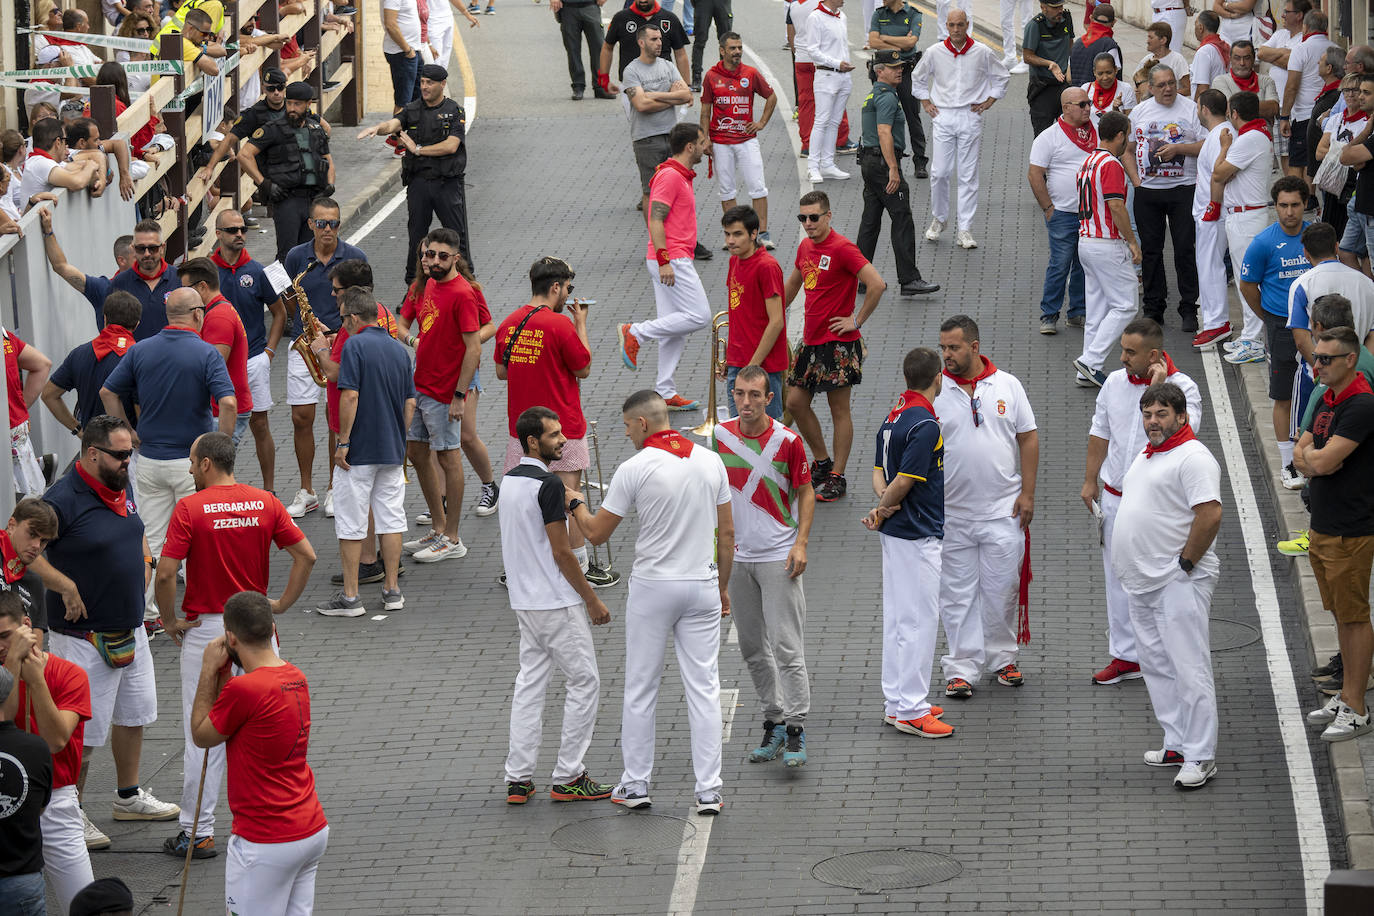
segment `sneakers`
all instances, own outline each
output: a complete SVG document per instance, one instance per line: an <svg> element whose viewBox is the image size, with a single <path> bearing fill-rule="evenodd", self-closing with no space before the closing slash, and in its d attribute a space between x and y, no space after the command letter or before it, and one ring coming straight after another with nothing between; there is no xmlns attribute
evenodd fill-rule
<svg viewBox="0 0 1374 916"><path fill-rule="evenodd" d="M349 598L339 591L327 603L317 606L316 613L324 616L339 617L358 617L364 615L366 611L360 596Z"/></svg>
<svg viewBox="0 0 1374 916"><path fill-rule="evenodd" d="M1184 758L1180 751L1165 749L1146 751L1143 756L1144 762L1147 766L1159 767L1182 766L1184 762Z"/></svg>
<svg viewBox="0 0 1374 916"><path fill-rule="evenodd" d="M1183 332L1197 334L1199 331L1199 323L1198 316L1196 311L1182 312L1180 318L1180 328Z"/></svg>
<svg viewBox="0 0 1374 916"><path fill-rule="evenodd" d="M174 837L170 837L165 840L162 847L165 854L185 860L189 846L191 850L191 859L206 859L215 857L217 853L213 835L196 839L193 846L188 832L183 830Z"/></svg>
<svg viewBox="0 0 1374 916"><path fill-rule="evenodd" d="M819 171L808 171L808 181L812 184L818 184L823 182L823 178Z"/></svg>
<svg viewBox="0 0 1374 916"><path fill-rule="evenodd" d="M631 323L624 323L619 325L617 330L620 350L624 364L630 370L637 370L637 359L640 347L639 341L631 332Z"/></svg>
<svg viewBox="0 0 1374 916"><path fill-rule="evenodd" d="M467 554L467 548L460 539L450 540L444 535L440 535L436 541L424 548L414 552L413 559L420 563L430 563L452 558L461 558Z"/></svg>
<svg viewBox="0 0 1374 916"><path fill-rule="evenodd" d="M1078 387L1095 387L1100 388L1105 384L1106 376L1102 371L1093 368L1080 358L1075 358L1071 365L1079 374L1075 380Z"/></svg>
<svg viewBox="0 0 1374 916"><path fill-rule="evenodd" d="M957 230L955 239L958 247L965 249L973 249L979 246L969 230Z"/></svg>
<svg viewBox="0 0 1374 916"><path fill-rule="evenodd" d="M1186 791L1200 789L1217 774L1217 768L1214 761L1185 761L1174 781L1175 788Z"/></svg>
<svg viewBox="0 0 1374 916"><path fill-rule="evenodd" d="M941 719L945 711L942 707L932 704L930 706L930 715L937 719ZM885 714L883 718L884 724L894 727L899 720L896 716L890 716Z"/></svg>
<svg viewBox="0 0 1374 916"><path fill-rule="evenodd" d="M818 483L829 477L833 471L833 459L827 458L825 459L812 461L809 469L812 481Z"/></svg>
<svg viewBox="0 0 1374 916"><path fill-rule="evenodd" d="M323 504L323 515L328 518L333 518L335 514L332 487L327 490Z"/></svg>
<svg viewBox="0 0 1374 916"><path fill-rule="evenodd" d="M293 518L300 518L319 507L319 501L316 495L303 488L297 491L294 498L287 506L287 512Z"/></svg>
<svg viewBox="0 0 1374 916"><path fill-rule="evenodd" d="M1267 357L1266 346L1255 341L1243 340L1223 357L1228 362L1234 364L1241 364L1264 361Z"/></svg>
<svg viewBox="0 0 1374 916"><path fill-rule="evenodd" d="M616 785L612 792L611 797L612 802L631 809L637 809L643 807L650 807L652 803L648 791L647 783L640 781L636 781Z"/></svg>
<svg viewBox="0 0 1374 916"><path fill-rule="evenodd" d="M948 681L945 691L947 697L964 699L969 698L973 695L973 686L967 681L961 678L955 678Z"/></svg>
<svg viewBox="0 0 1374 916"><path fill-rule="evenodd" d="M1003 686L1014 687L1020 687L1023 683L1023 676L1016 665L1013 662L996 671L997 682Z"/></svg>
<svg viewBox="0 0 1374 916"><path fill-rule="evenodd" d="M423 527L428 526L432 527L433 523L431 512L427 510L416 516L416 525ZM441 501L445 511L448 512L447 500L446 496L441 498Z"/></svg>
<svg viewBox="0 0 1374 916"><path fill-rule="evenodd" d="M699 409L701 405L699 401L686 399L679 394L675 394L674 396L665 400L666 405L670 411L686 411Z"/></svg>
<svg viewBox="0 0 1374 916"><path fill-rule="evenodd" d="M165 821L177 817L181 810L178 805L160 801L140 787L132 798L116 797L113 806L113 819L118 820L132 820Z"/></svg>
<svg viewBox="0 0 1374 916"><path fill-rule="evenodd" d="M1232 333L1231 324L1228 322L1219 327L1203 330L1194 337L1192 343L1193 347L1200 350L1213 346L1224 340L1228 339Z"/></svg>
<svg viewBox="0 0 1374 916"><path fill-rule="evenodd" d="M1289 540L1282 540L1277 542L1276 547L1279 553L1288 556L1304 556L1308 554L1310 545L1309 531L1303 530L1296 533L1295 537ZM1339 654L1335 658L1339 658Z"/></svg>
<svg viewBox="0 0 1374 916"><path fill-rule="evenodd" d="M399 589L392 590L384 588L382 592L383 604L383 610L393 612L405 609L405 599L402 593Z"/></svg>
<svg viewBox="0 0 1374 916"><path fill-rule="evenodd" d="M834 166L825 166L821 168L820 173L824 179L842 180L846 180L850 178L851 174Z"/></svg>
<svg viewBox="0 0 1374 916"><path fill-rule="evenodd" d="M765 231L759 231L757 238L757 242L768 250L774 250L776 246L772 240L769 232Z"/></svg>
<svg viewBox="0 0 1374 916"><path fill-rule="evenodd" d="M1285 489L1294 490L1300 490L1307 484L1307 479L1299 472L1298 472L1293 464L1290 463L1281 469L1280 482Z"/></svg>
<svg viewBox="0 0 1374 916"><path fill-rule="evenodd" d="M507 805L518 805L525 804L534 793L535 788L532 781L507 781Z"/></svg>
<svg viewBox="0 0 1374 916"><path fill-rule="evenodd" d="M1010 75L1019 75L1029 73L1029 66L1025 61L1020 61L1013 66L1008 68Z"/></svg>
<svg viewBox="0 0 1374 916"><path fill-rule="evenodd" d="M1324 705L1308 713L1305 718L1307 723L1311 725L1328 725L1336 719L1344 703L1338 695L1329 698Z"/></svg>
<svg viewBox="0 0 1374 916"><path fill-rule="evenodd" d="M588 584L597 589L613 586L621 580L621 576L615 572L601 567L593 563L589 563L587 569L583 572Z"/></svg>
<svg viewBox="0 0 1374 916"><path fill-rule="evenodd" d="M1050 317L1041 317L1039 324L1039 333L1043 335L1049 336L1057 334L1057 319Z"/></svg>
<svg viewBox="0 0 1374 916"><path fill-rule="evenodd" d="M797 767L804 766L806 762L806 743L804 729L800 727L788 726L786 730L786 744L783 757L785 766L790 767Z"/></svg>
<svg viewBox="0 0 1374 916"><path fill-rule="evenodd" d="M1068 327L1082 330L1085 326L1085 319L1084 315L1069 315L1065 321Z"/></svg>
<svg viewBox="0 0 1374 916"><path fill-rule="evenodd" d="M926 240L934 242L938 240L946 226L946 222L933 218L925 233Z"/></svg>
<svg viewBox="0 0 1374 916"><path fill-rule="evenodd" d="M845 496L847 488L847 481L843 475L832 473L816 488L816 499L823 502L835 501Z"/></svg>
<svg viewBox="0 0 1374 916"><path fill-rule="evenodd" d="M1341 654L1338 652L1329 658L1325 664L1314 668L1310 671L1310 675L1314 681L1343 676L1343 663Z"/></svg>
<svg viewBox="0 0 1374 916"><path fill-rule="evenodd" d="M442 533L436 531L432 531L418 539L407 541L402 544L403 555L413 555L432 546L436 543L443 537Z"/></svg>
<svg viewBox="0 0 1374 916"><path fill-rule="evenodd" d="M563 802L606 799L611 796L613 786L596 782L590 779L585 770L577 779L569 783L552 785L550 791L550 798L556 802Z"/></svg>
<svg viewBox="0 0 1374 916"><path fill-rule="evenodd" d="M99 850L109 848L112 840L90 821L84 810L80 808L82 819L85 845L88 850Z"/></svg>
<svg viewBox="0 0 1374 916"><path fill-rule="evenodd" d="M476 515L480 517L488 517L498 512L499 485L494 481L481 484L481 494L475 510Z"/></svg>
<svg viewBox="0 0 1374 916"><path fill-rule="evenodd" d="M843 144L837 144L834 151L838 154L856 154L859 148L859 144L855 140L851 140Z"/></svg>
<svg viewBox="0 0 1374 916"><path fill-rule="evenodd" d="M1324 695L1334 697L1339 695L1343 689L1343 671L1342 671L1333 676L1322 680L1318 680L1315 685L1318 691Z"/></svg>
<svg viewBox="0 0 1374 916"><path fill-rule="evenodd" d="M385 572L383 562L379 559L371 563L359 563L359 584L374 584L385 580ZM336 587L341 587L345 584L342 572L331 575L331 584ZM402 565L398 565L398 577L404 575L406 568Z"/></svg>
<svg viewBox="0 0 1374 916"><path fill-rule="evenodd" d="M897 720L893 726L900 732L926 738L938 739L950 736L954 731L953 727L936 718L933 713L930 713L918 720Z"/></svg>
<svg viewBox="0 0 1374 916"><path fill-rule="evenodd" d="M764 732L760 745L750 750L748 759L751 763L766 762L774 760L782 753L786 737L782 725L765 719L763 726Z"/></svg>
<svg viewBox="0 0 1374 916"><path fill-rule="evenodd" d="M1374 730L1374 722L1367 708L1365 715L1358 715L1348 704L1342 703L1333 720L1321 734L1322 741L1331 742L1339 742L1357 738Z"/></svg>
<svg viewBox="0 0 1374 916"><path fill-rule="evenodd" d="M1092 675L1092 682L1098 685L1112 685L1126 680L1139 679L1143 677L1140 667L1138 663L1129 662L1113 657L1105 667Z"/></svg>
<svg viewBox="0 0 1374 916"><path fill-rule="evenodd" d="M906 283L900 284L899 291L901 296L910 296L931 294L940 290L940 285L922 279L918 279Z"/></svg>
<svg viewBox="0 0 1374 916"><path fill-rule="evenodd" d="M723 802L719 792L699 793L696 797L696 813L700 816L716 816L720 814L723 807Z"/></svg>

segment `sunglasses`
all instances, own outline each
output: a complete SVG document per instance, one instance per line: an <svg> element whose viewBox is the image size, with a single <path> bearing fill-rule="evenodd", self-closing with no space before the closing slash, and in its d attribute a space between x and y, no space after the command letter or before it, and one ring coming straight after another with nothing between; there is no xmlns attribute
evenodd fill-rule
<svg viewBox="0 0 1374 916"><path fill-rule="evenodd" d="M152 30L148 27L144 27L142 28L136 28L133 30L134 34L141 35L146 35L151 34Z"/></svg>
<svg viewBox="0 0 1374 916"><path fill-rule="evenodd" d="M106 448L98 445L93 445L92 447L103 453L104 453L121 462L128 461L134 452L134 449L120 449L118 450Z"/></svg>
<svg viewBox="0 0 1374 916"><path fill-rule="evenodd" d="M311 221L314 227L320 229L337 229L341 224L341 220L337 219L315 219Z"/></svg>
<svg viewBox="0 0 1374 916"><path fill-rule="evenodd" d="M823 214L798 214L797 218L800 223L819 222Z"/></svg>
<svg viewBox="0 0 1374 916"><path fill-rule="evenodd" d="M423 252L423 256L428 259L438 260L444 262L456 257L456 253L442 252L432 249L428 249Z"/></svg>
<svg viewBox="0 0 1374 916"><path fill-rule="evenodd" d="M975 428L979 427L984 423L984 418L981 412L981 398L974 396L971 400L971 404L973 419L975 424Z"/></svg>
<svg viewBox="0 0 1374 916"><path fill-rule="evenodd" d="M1091 104L1090 100L1080 101L1081 102L1071 103L1078 107L1083 108L1088 108Z"/></svg>
<svg viewBox="0 0 1374 916"><path fill-rule="evenodd" d="M150 254L159 251L163 247L162 244L153 245L137 244L132 246L135 251L142 254Z"/></svg>
<svg viewBox="0 0 1374 916"><path fill-rule="evenodd" d="M283 84L270 84L265 87L267 92L284 92L287 87Z"/></svg>
<svg viewBox="0 0 1374 916"><path fill-rule="evenodd" d="M1356 354L1350 354L1346 353L1340 354L1326 354L1316 353L1313 358L1316 364L1324 366L1329 366L1335 359L1343 359Z"/></svg>
<svg viewBox="0 0 1374 916"><path fill-rule="evenodd" d="M216 229L220 232L233 235L246 234L246 226L230 226Z"/></svg>

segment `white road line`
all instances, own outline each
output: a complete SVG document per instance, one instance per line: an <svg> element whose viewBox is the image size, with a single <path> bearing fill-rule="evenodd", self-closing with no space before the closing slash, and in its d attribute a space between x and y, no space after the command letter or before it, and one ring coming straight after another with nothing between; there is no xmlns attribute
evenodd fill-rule
<svg viewBox="0 0 1374 916"><path fill-rule="evenodd" d="M1307 899L1307 912L1312 916L1322 913L1323 883L1331 868L1326 827L1282 623L1277 593L1270 566L1270 552L1242 448L1239 431L1219 358L1214 347L1203 353L1203 362L1226 467L1235 471L1229 475L1239 526L1243 536L1270 677L1291 788Z"/></svg>

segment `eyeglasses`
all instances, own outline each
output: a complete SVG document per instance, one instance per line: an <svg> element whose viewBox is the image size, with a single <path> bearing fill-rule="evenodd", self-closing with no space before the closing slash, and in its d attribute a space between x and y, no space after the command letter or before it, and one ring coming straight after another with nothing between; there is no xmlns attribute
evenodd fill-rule
<svg viewBox="0 0 1374 916"><path fill-rule="evenodd" d="M190 309L193 312L198 310L202 312L206 311L206 306L195 306Z"/></svg>
<svg viewBox="0 0 1374 916"><path fill-rule="evenodd" d="M1082 108L1088 108L1091 104L1091 100L1085 100L1080 102L1072 103L1076 106Z"/></svg>
<svg viewBox="0 0 1374 916"><path fill-rule="evenodd" d="M227 227L218 228L217 231L227 234L246 234L246 226L231 226Z"/></svg>
<svg viewBox="0 0 1374 916"><path fill-rule="evenodd" d="M128 461L134 452L134 449L122 449L116 450L107 448L97 445L93 445L92 447L103 453L108 455L120 462Z"/></svg>
<svg viewBox="0 0 1374 916"><path fill-rule="evenodd" d="M1098 24L1105 25L1111 25L1113 22L1113 20L1103 19L1094 19L1093 21Z"/></svg>
<svg viewBox="0 0 1374 916"><path fill-rule="evenodd" d="M158 251L163 247L161 243L155 245L137 244L132 246L135 251L142 254L150 254Z"/></svg>
<svg viewBox="0 0 1374 916"><path fill-rule="evenodd" d="M823 214L798 214L797 218L800 223L819 222Z"/></svg>
<svg viewBox="0 0 1374 916"><path fill-rule="evenodd" d="M981 412L981 398L974 396L971 400L971 407L975 428L979 427L984 423L984 418Z"/></svg>
<svg viewBox="0 0 1374 916"><path fill-rule="evenodd" d="M570 294L574 291L575 286L570 281L566 286L567 293Z"/></svg>
<svg viewBox="0 0 1374 916"><path fill-rule="evenodd" d="M266 92L284 92L287 87L283 84L270 84L265 87Z"/></svg>
<svg viewBox="0 0 1374 916"><path fill-rule="evenodd" d="M438 260L442 262L446 262L457 255L454 253L446 252L430 249L426 249L423 253L423 257L429 259Z"/></svg>
<svg viewBox="0 0 1374 916"><path fill-rule="evenodd" d="M331 285L331 292L336 295L342 292L345 288L341 286L335 285Z"/></svg>
<svg viewBox="0 0 1374 916"><path fill-rule="evenodd" d="M341 220L337 219L313 219L311 222L314 227L320 229L337 229L341 224Z"/></svg>
<svg viewBox="0 0 1374 916"><path fill-rule="evenodd" d="M1329 366L1334 360L1345 358L1356 354L1343 353L1341 354L1329 354L1315 353L1313 358L1315 363L1324 366Z"/></svg>

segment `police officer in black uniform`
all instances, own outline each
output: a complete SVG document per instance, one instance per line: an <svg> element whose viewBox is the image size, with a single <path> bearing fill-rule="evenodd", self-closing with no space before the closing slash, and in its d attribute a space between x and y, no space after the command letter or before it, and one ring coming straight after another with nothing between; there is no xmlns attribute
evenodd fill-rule
<svg viewBox="0 0 1374 916"><path fill-rule="evenodd" d="M319 119L309 112L310 103L314 98L314 90L304 82L295 82L286 87L285 116L255 129L241 149L238 158L243 171L257 184L259 198L272 205L277 244L277 260L283 260L290 249L313 238L305 223L312 198L333 195L334 168L327 135ZM266 158L259 164L259 156Z"/></svg>
<svg viewBox="0 0 1374 916"><path fill-rule="evenodd" d="M862 136L858 157L863 183L864 207L856 243L863 256L872 262L880 230L883 211L887 211L891 220L891 236L901 294L910 296L938 291L939 285L924 281L915 262L915 227L911 209L908 185L900 170L900 159L906 156L906 124L897 88L906 65L899 51L878 50L873 58L876 80L862 107Z"/></svg>
<svg viewBox="0 0 1374 916"><path fill-rule="evenodd" d="M393 118L359 132L358 139L399 133L399 142L405 153L402 165L402 180L407 189L409 239L405 280L408 285L416 274L416 253L420 240L429 232L433 216L437 214L442 226L456 232L460 240L460 252L471 267L473 263L465 203L464 177L467 158L465 140L465 111L446 92L447 70L438 64L426 64L419 69L421 98L407 105Z"/></svg>
<svg viewBox="0 0 1374 916"><path fill-rule="evenodd" d="M276 67L265 70L262 77L263 97L239 115L228 132L216 147L209 162L201 171L198 177L204 181L208 181L218 163L226 157L234 144L248 138L260 127L285 116L286 111L285 104L287 81L285 73Z"/></svg>

